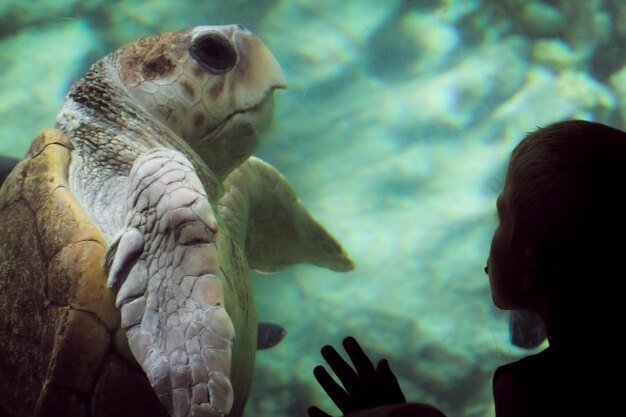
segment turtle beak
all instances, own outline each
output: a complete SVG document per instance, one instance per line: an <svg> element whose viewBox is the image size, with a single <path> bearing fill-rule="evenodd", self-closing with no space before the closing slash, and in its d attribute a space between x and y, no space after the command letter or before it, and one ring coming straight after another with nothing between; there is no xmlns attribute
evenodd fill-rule
<svg viewBox="0 0 626 417"><path fill-rule="evenodd" d="M234 91L234 97L237 103L237 108L243 109L252 107L257 104L263 102L264 98L274 90L287 88L285 77L279 64L272 54L262 41L241 26L235 25L232 37L239 59L236 67L233 71L233 77L230 83Z"/></svg>

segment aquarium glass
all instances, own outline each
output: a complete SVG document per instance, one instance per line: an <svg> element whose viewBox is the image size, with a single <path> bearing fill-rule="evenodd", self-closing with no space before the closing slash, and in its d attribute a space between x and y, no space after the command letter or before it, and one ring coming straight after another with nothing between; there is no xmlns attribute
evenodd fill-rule
<svg viewBox="0 0 626 417"><path fill-rule="evenodd" d="M206 0L105 1L101 0L0 0L0 154L19 158L25 154L33 137L43 128L52 127L66 91L93 62L127 42L145 35L199 25L240 23L261 38L280 62L289 88L275 92L275 121L256 155L273 165L290 181L304 205L341 242L357 267L348 274L308 265L298 265L273 274L251 273L258 319L285 327L287 334L277 346L258 352L246 416L305 416L307 407L316 404L333 415L340 414L316 383L311 370L323 362L318 349L327 343L339 346L344 335L355 335L372 359L387 358L409 400L434 404L451 417L494 416L491 379L496 367L544 348L546 341L524 349L512 343L510 313L494 308L484 268L495 223L495 199L500 191L509 154L525 133L559 120L574 118L599 121L622 128L626 93L626 7L621 0Z"/></svg>

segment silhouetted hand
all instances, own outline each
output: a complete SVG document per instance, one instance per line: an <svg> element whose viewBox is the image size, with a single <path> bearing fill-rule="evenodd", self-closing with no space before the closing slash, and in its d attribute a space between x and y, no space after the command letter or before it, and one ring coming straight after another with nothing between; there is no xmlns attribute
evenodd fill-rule
<svg viewBox="0 0 626 417"><path fill-rule="evenodd" d="M381 417L386 416L409 417L445 417L440 411L428 405L415 403L408 404L394 374L390 369L386 359L381 359L375 368L356 340L352 337L346 337L343 341L343 345L350 359L354 365L354 369L345 361L341 357L333 346L327 345L322 347L321 352L323 357L342 383L343 387L336 383L323 366L314 367L314 375L318 382L346 417ZM332 417L313 405L308 411L309 417Z"/></svg>

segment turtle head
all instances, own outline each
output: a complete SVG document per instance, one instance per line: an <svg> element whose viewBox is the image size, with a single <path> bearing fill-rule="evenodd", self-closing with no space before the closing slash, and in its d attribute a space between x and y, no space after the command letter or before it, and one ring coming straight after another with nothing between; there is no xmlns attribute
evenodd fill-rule
<svg viewBox="0 0 626 417"><path fill-rule="evenodd" d="M286 87L283 73L278 63L266 46L256 37L239 25L223 26L201 26L177 32L166 33L141 39L124 47L113 57L120 79L132 97L139 105L186 142L196 151L219 178L223 178L234 168L250 156L258 146L260 137L269 127L273 111L273 90Z"/></svg>

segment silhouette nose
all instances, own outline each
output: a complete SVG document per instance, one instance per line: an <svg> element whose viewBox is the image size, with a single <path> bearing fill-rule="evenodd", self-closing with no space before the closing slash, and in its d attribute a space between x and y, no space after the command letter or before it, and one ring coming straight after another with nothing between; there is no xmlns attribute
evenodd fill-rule
<svg viewBox="0 0 626 417"><path fill-rule="evenodd" d="M204 68L211 73L216 74L221 74L227 72L233 68L237 61L237 53L231 41L221 34L216 32L211 32L197 38L193 42L189 50L192 57Z"/></svg>

